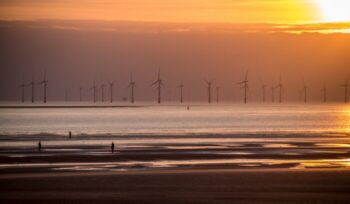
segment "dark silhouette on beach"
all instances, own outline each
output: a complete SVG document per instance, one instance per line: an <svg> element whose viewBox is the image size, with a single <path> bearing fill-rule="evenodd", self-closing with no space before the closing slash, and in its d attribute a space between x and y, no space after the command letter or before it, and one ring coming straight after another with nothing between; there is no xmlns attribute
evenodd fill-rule
<svg viewBox="0 0 350 204"><path fill-rule="evenodd" d="M114 153L115 146L113 141L111 144L111 152Z"/></svg>
<svg viewBox="0 0 350 204"><path fill-rule="evenodd" d="M40 140L38 143L38 150L40 153L42 149L42 145Z"/></svg>

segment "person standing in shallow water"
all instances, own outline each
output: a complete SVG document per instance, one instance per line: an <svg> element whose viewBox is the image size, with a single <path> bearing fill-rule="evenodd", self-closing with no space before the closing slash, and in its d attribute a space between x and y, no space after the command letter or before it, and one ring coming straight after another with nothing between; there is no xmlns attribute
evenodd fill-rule
<svg viewBox="0 0 350 204"><path fill-rule="evenodd" d="M111 152L114 153L114 149L115 147L114 142L112 142L111 147Z"/></svg>
<svg viewBox="0 0 350 204"><path fill-rule="evenodd" d="M41 142L40 140L38 143L38 151L41 152L42 147Z"/></svg>

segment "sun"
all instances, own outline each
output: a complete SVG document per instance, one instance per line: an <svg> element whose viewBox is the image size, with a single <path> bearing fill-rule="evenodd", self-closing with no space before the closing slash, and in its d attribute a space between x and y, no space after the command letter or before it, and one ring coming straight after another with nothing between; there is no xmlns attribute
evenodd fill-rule
<svg viewBox="0 0 350 204"><path fill-rule="evenodd" d="M331 22L339 22L350 21L350 0L315 0L319 8L324 21Z"/></svg>

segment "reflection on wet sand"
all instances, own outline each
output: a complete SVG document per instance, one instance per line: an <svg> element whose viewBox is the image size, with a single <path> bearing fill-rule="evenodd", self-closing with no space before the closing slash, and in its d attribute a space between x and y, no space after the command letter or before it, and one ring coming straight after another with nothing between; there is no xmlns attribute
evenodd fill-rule
<svg viewBox="0 0 350 204"><path fill-rule="evenodd" d="M187 138L183 136L144 137L140 139L116 136L109 136L107 140L103 138L91 137L89 141L80 138L70 141L60 139L56 140L52 139L42 142L43 150L39 153L33 143L23 143L25 135L19 140L8 139L4 138L2 142L11 144L0 150L0 172L27 172L36 171L40 172L51 171L113 171L167 169L194 169L198 168L213 169L274 169L278 168L287 169L344 168L350 168L350 139L345 135L300 135L296 134L290 135L263 135L257 134L243 138L239 135L207 135ZM113 155L110 151L109 144L111 140L115 142L117 151Z"/></svg>

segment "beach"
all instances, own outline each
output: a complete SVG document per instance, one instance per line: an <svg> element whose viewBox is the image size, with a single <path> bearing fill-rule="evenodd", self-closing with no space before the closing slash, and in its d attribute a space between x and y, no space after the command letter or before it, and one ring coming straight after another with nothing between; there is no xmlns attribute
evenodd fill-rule
<svg viewBox="0 0 350 204"><path fill-rule="evenodd" d="M1 175L0 196L2 203L349 203L350 199L349 188L350 172L341 170L243 170L218 170L198 169L194 170L178 170L125 172L73 173L18 174L9 177Z"/></svg>
<svg viewBox="0 0 350 204"><path fill-rule="evenodd" d="M12 147L2 148L0 154L0 200L4 203L165 203L348 203L350 199L350 170L348 135L334 135L319 139L320 135L306 134L280 135L240 134L239 135L169 136L149 136L145 141L144 136L76 136L70 140L66 137L53 135L17 136L16 140L20 139L22 143L27 140L31 141L31 146ZM42 150L38 151L36 143L32 142L34 137L48 140L42 143ZM115 141L116 149L112 154L110 145L106 140ZM130 137L139 142L129 144L123 143L124 140L131 141ZM2 136L3 141L13 139L13 136ZM302 137L305 142L294 142ZM50 140L52 145L46 145ZM96 145L96 139L100 144ZM60 141L55 145L54 141Z"/></svg>

